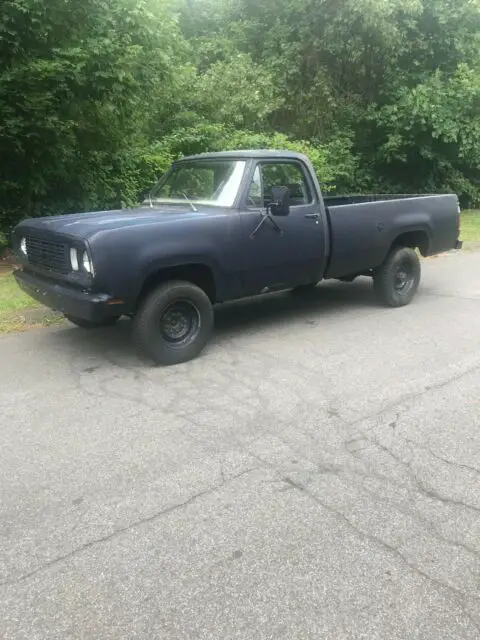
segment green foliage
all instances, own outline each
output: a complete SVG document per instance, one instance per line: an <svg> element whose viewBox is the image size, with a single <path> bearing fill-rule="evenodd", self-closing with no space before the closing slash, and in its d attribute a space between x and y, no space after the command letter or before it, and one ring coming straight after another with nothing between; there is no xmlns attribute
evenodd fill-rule
<svg viewBox="0 0 480 640"><path fill-rule="evenodd" d="M8 62L0 70L0 225L5 228L22 216L112 206L129 199L136 192L137 148L145 144L144 133L149 114L145 112L145 103L162 99L162 89L174 75L176 62L184 53L184 44L175 22L160 3L147 0L89 0L79 3L74 0L9 0L2 8L0 23L0 52Z"/></svg>
<svg viewBox="0 0 480 640"><path fill-rule="evenodd" d="M185 154L242 147L295 149L310 155L322 181L339 191L457 191L465 204L480 204L480 0L319 0L82 0L4 0L0 19L0 229L6 233L21 217L119 206L135 202L167 168L171 160Z"/></svg>
<svg viewBox="0 0 480 640"><path fill-rule="evenodd" d="M156 146L157 158L176 159L186 155L192 155L203 152L242 149L271 149L295 151L308 156L312 163L322 183L326 183L330 189L334 187L340 188L351 179L357 170L357 161L352 152L352 142L348 137L331 140L328 144L322 144L314 141L292 140L284 134L276 132L270 134L238 129L223 124L202 124L193 127L177 130L170 135L163 138L162 143Z"/></svg>
<svg viewBox="0 0 480 640"><path fill-rule="evenodd" d="M408 189L433 192L448 191L459 193L464 203L478 203L480 199L480 159L479 155L480 143L480 73L461 63L453 72L436 71L422 82L411 88L402 87L397 93L397 98L394 102L373 110L370 117L375 129L377 150L370 153L377 172L383 171L400 191Z"/></svg>
<svg viewBox="0 0 480 640"><path fill-rule="evenodd" d="M207 52L210 64L225 55L225 47L215 49L214 42L232 42L270 73L282 101L268 119L271 129L305 140L320 140L323 146L342 141L339 148L351 150L341 185L341 189L374 189L435 191L455 188L466 201L478 201L479 170L477 133L480 115L477 89L480 72L480 1L476 0L346 0L313 3L308 0L243 0L226 3L221 0L197 0L188 12L188 35ZM430 113L421 113L422 105L430 108Z"/></svg>

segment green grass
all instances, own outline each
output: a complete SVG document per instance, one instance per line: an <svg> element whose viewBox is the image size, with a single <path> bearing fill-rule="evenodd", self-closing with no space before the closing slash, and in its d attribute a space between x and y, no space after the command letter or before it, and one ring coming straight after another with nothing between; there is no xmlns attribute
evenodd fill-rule
<svg viewBox="0 0 480 640"><path fill-rule="evenodd" d="M480 211L463 211L461 218L461 238L465 243L466 248L471 248L480 246Z"/></svg>
<svg viewBox="0 0 480 640"><path fill-rule="evenodd" d="M43 313L41 305L22 292L16 283L12 274L6 270L0 270L0 334L10 333L14 331L23 331L33 327L46 326L59 322L59 318L47 309Z"/></svg>
<svg viewBox="0 0 480 640"><path fill-rule="evenodd" d="M0 314L3 314L28 308L38 307L39 306L35 301L20 290L11 273L5 272L4 274L0 273Z"/></svg>

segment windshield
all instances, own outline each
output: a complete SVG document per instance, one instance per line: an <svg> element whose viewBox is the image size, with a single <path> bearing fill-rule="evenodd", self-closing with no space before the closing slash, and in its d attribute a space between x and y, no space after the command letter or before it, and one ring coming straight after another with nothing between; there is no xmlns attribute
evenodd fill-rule
<svg viewBox="0 0 480 640"><path fill-rule="evenodd" d="M245 169L246 162L232 159L212 160L204 160L194 160L180 163L172 168L152 191L145 203L173 203L184 204L188 200L190 203L229 207L233 206Z"/></svg>

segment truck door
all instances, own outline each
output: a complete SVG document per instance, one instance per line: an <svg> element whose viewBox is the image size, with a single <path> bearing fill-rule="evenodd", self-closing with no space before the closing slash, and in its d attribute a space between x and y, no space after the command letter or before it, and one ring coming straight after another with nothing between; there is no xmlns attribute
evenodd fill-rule
<svg viewBox="0 0 480 640"><path fill-rule="evenodd" d="M242 231L244 242L244 283L246 296L268 290L273 291L319 281L322 277L327 258L326 252L327 231L325 227L325 219L307 167L299 160L261 160L254 166L250 183L247 188L245 201L242 207ZM291 204L288 216L276 216L272 219L265 218L265 208L272 200L272 187L287 186L290 192Z"/></svg>

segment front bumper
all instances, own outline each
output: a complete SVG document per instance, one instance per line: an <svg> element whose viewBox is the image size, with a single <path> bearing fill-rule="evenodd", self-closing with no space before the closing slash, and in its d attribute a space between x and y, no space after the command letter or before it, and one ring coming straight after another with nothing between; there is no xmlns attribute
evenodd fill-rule
<svg viewBox="0 0 480 640"><path fill-rule="evenodd" d="M124 305L107 294L92 292L53 282L44 278L28 273L22 270L16 270L14 275L18 285L27 294L42 304L52 309L74 317L92 321L100 321L110 317L122 315Z"/></svg>

